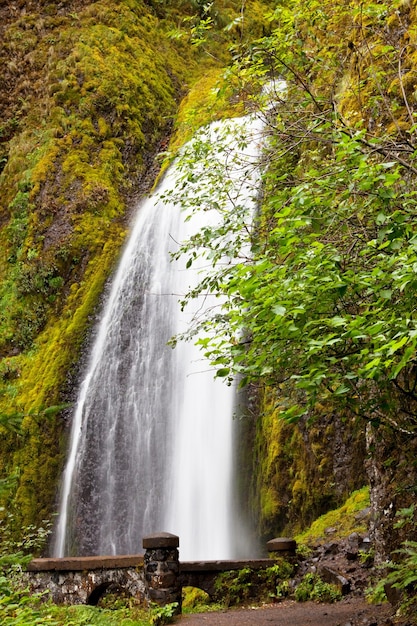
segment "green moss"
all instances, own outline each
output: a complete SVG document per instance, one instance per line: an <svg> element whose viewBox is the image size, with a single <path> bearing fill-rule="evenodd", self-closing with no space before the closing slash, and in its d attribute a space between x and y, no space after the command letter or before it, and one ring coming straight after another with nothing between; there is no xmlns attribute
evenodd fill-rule
<svg viewBox="0 0 417 626"><path fill-rule="evenodd" d="M182 588L182 613L193 613L205 611L210 610L210 598L208 594L201 589L194 587L187 586ZM217 607L219 605L214 605Z"/></svg>
<svg viewBox="0 0 417 626"><path fill-rule="evenodd" d="M343 505L321 516L313 522L311 526L301 534L295 537L298 543L317 543L328 540L325 530L329 528L335 529L332 533L332 537L337 538L345 537L354 532L362 533L366 531L366 526L363 520L358 520L357 514L370 506L369 495L369 487L364 487L352 493Z"/></svg>
<svg viewBox="0 0 417 626"><path fill-rule="evenodd" d="M206 72L205 76L196 82L182 101L177 114L173 138L170 145L170 149L175 152L180 146L191 138L199 128L217 119L233 117L244 113L244 102L237 97L237 90L225 81L224 70L220 68L211 68Z"/></svg>
<svg viewBox="0 0 417 626"><path fill-rule="evenodd" d="M276 518L279 511L280 503L277 493L273 485L268 486L261 486L260 495L260 503L262 519L266 521L272 519Z"/></svg>
<svg viewBox="0 0 417 626"><path fill-rule="evenodd" d="M258 523L261 533L266 536L274 534L279 528L283 528L287 524L288 508L291 498L291 488L299 479L294 458L300 448L301 443L294 428L280 419L279 412L275 407L273 390L266 390L262 396L261 405L261 414L257 424L255 444L255 481L254 491L256 495L256 499L252 506L258 510L259 519Z"/></svg>

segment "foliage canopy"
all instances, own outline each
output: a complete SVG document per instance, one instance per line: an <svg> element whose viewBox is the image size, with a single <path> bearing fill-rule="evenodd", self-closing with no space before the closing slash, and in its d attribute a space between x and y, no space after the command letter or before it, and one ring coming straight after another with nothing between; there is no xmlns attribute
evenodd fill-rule
<svg viewBox="0 0 417 626"><path fill-rule="evenodd" d="M308 1L277 8L270 18L276 26L271 35L254 42L247 54L239 56L229 73L264 116L263 193L260 214L255 218L244 202L232 199L233 209L228 211L230 175L216 165L218 154L228 150L228 141L240 142L244 151L247 141L231 129L212 146L202 137L186 149L179 161L184 175L176 199L191 213L196 210L213 211L221 215L219 225L205 229L184 244L178 254L186 254L190 265L198 254L205 256L213 269L184 300L204 295L208 290L226 297L210 317L198 321L189 334L193 337L198 327L207 334L200 342L219 376L230 380L237 375L243 385L253 382L275 386L283 417L292 421L326 403L350 408L354 414L377 423L384 422L408 434L415 433L417 372L415 358L417 335L415 308L417 235L415 177L417 173L414 108L403 70L412 63L411 48L399 46L405 35L406 19L399 4L359 6L352 12L345 3L338 9ZM272 93L273 107L255 95L266 79L285 79L286 93ZM347 34L352 37L347 53L331 34L325 40L322 35L336 19L346 22ZM210 170L207 178L193 173L195 162L203 157ZM317 20L308 38L305 21L308 9L316 11ZM352 67L341 75L340 54L352 56ZM394 33L387 25L399 18L405 26ZM357 115L346 118L347 107L355 108ZM400 81L395 99L389 94ZM358 46L364 50L359 64Z"/></svg>

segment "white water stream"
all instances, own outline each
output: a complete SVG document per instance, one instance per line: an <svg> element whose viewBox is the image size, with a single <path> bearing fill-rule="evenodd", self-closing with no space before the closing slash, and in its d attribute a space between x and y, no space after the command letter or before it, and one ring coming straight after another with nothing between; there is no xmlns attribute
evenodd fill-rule
<svg viewBox="0 0 417 626"><path fill-rule="evenodd" d="M207 296L181 312L177 301L199 278L198 262L186 270L185 261L171 262L169 253L178 249L178 243L217 218L216 211L200 211L186 224L179 206L160 201L160 196L178 184L178 172L172 166L155 195L140 204L132 232L121 259L97 332L86 375L80 389L72 424L67 464L63 476L58 520L53 551L55 556L138 553L142 551L142 536L162 530L180 535L180 559L185 560L235 558L240 529L239 513L234 505L233 480L233 444L235 388L217 379L193 342L180 342L174 350L166 344L172 336L183 331L202 308L220 304ZM247 204L249 216L255 207L254 189L259 173L254 165L259 154L261 122L252 117L232 121L236 128L244 129L248 137L247 148L237 141L232 132L224 155L216 154L235 181L234 199ZM195 165L198 177L204 176L204 166Z"/></svg>

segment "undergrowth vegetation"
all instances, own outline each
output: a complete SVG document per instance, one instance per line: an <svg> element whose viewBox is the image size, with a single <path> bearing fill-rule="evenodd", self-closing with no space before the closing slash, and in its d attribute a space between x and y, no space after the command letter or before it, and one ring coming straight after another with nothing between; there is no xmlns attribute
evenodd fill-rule
<svg viewBox="0 0 417 626"><path fill-rule="evenodd" d="M105 596L98 607L81 605L75 606L56 606L41 594L32 593L24 573L32 554L44 548L51 531L50 523L46 521L42 527L37 528L33 526L22 529L19 542L13 538L12 528L7 517L0 522L2 537L0 548L0 621L3 626L32 626L46 624L53 626L72 625L83 626L148 626L152 624L160 625L170 623L174 608L171 604L166 607L152 606L148 608L142 605L133 598L121 593ZM0 491L5 489L5 485L0 485Z"/></svg>
<svg viewBox="0 0 417 626"><path fill-rule="evenodd" d="M273 565L265 569L258 570L254 570L249 567L240 570L236 572L232 571L219 574L216 580L215 587L216 597L222 600L226 606L233 606L241 604L247 604L253 601L270 601L288 594L288 581L294 572L294 566L282 558Z"/></svg>
<svg viewBox="0 0 417 626"><path fill-rule="evenodd" d="M322 580L317 574L310 573L305 575L300 584L296 587L294 595L295 600L300 602L311 601L330 603L332 603L342 599L342 595L339 589L335 586Z"/></svg>

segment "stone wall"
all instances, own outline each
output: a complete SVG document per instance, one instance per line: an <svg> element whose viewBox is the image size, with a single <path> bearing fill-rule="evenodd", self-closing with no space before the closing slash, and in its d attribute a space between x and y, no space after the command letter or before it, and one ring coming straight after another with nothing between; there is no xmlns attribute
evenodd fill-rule
<svg viewBox="0 0 417 626"><path fill-rule="evenodd" d="M177 613L181 612L182 594L182 587L188 585L199 587L213 596L215 579L221 572L237 570L247 567L258 569L270 567L274 562L273 558L239 561L179 562L179 538L175 535L163 532L143 538L144 555L105 557L87 557L51 559L35 559L30 563L26 575L31 592L45 594L45 598L59 604L87 604L96 605L107 591L129 594L144 604L154 603L161 606L177 602ZM281 538L268 542L267 549L272 555L290 556L295 553L295 541Z"/></svg>
<svg viewBox="0 0 417 626"><path fill-rule="evenodd" d="M45 597L57 604L87 604L96 605L106 592L124 592L136 598L141 602L145 602L147 597L142 555L123 557L86 557L74 559L34 559L29 565L26 575L32 593L44 593Z"/></svg>
<svg viewBox="0 0 417 626"><path fill-rule="evenodd" d="M30 588L33 593L45 593L47 598L57 604L65 604L69 605L80 604L96 605L105 593L111 591L116 593L122 591L144 602L146 597L143 569L130 568L126 569L97 570L88 572L40 572L28 574L30 581Z"/></svg>

